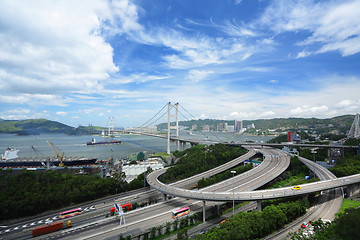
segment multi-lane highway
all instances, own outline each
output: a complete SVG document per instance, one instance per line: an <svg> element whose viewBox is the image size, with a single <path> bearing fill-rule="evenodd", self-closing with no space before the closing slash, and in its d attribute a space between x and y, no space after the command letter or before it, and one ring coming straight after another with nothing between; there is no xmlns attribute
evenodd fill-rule
<svg viewBox="0 0 360 240"><path fill-rule="evenodd" d="M234 199L237 201L248 201L270 199L281 198L308 194L350 185L360 182L360 174L358 174L340 178L335 178L335 177L321 181L307 184L300 185L301 189L297 190L293 190L292 187L287 187L267 190L247 191L236 191L235 195L229 192L221 191L222 192L206 191L194 191L180 188L164 184L158 180L158 177L165 172L165 169L160 169L149 174L147 177L148 182L150 186L164 193L180 197L194 199L209 201L230 201ZM282 153L278 152L277 154L271 151L266 152L271 156L273 161L279 158L283 158ZM312 167L315 171L321 171L323 170L318 164L313 164ZM256 179L251 180L257 182ZM267 170L272 171L272 168Z"/></svg>
<svg viewBox="0 0 360 240"><path fill-rule="evenodd" d="M171 211L184 206L190 206L192 211L197 211L202 209L203 205L202 199L207 200L206 207L215 204L213 201L228 201L233 199L232 190L236 192L234 196L236 200L260 200L268 198L277 198L291 193L291 195L304 194L314 191L314 188L320 191L316 185L302 186L301 191L294 191L289 188L284 188L273 190L265 190L253 191L281 174L289 166L289 157L285 154L278 150L267 148L260 148L264 155L264 162L257 167L247 172L225 181L203 189L198 191L191 191L184 189L196 182L204 176L210 176L230 168L240 163L255 154L255 150L250 150L248 154L241 157L229 163L227 167L212 170L201 175L169 185L158 183L156 173L148 175L148 181L151 185L160 184L155 186L170 195L179 195L175 190L188 195L183 195L184 198L177 198L155 204L125 213L126 224L119 226L119 221L114 217L109 217L105 218L105 212L108 213L110 205L102 203L95 205L96 210L82 215L81 218L73 217L74 228L61 231L45 236L58 239L93 239L116 238L120 233L126 235L135 235L140 233L144 230L156 226L172 221L171 215ZM153 190L146 192L140 192L117 200L121 204L128 202L132 202L140 198L158 198L158 193ZM327 187L321 186L320 188L328 189L332 188L337 184L341 184L357 181L356 176L343 178L338 183L338 179L327 181ZM327 219L332 219L333 213L329 210L325 213L320 213L321 216L328 214ZM15 239L10 235L6 235L6 239ZM320 174L321 170L316 168L316 174ZM30 235L30 228L27 229Z"/></svg>
<svg viewBox="0 0 360 240"><path fill-rule="evenodd" d="M184 206L190 206L192 211L196 211L201 210L203 206L203 202L201 201L179 198L175 198L170 200L149 206L143 209L128 212L125 216L126 220L126 224L122 226L119 226L119 222L113 222L101 227L78 234L74 233L74 234L64 239L70 239L75 237L77 239L102 239L117 236L121 233L125 235L138 233L145 229L148 229L154 226L158 226L167 222L172 221L171 215L171 211ZM236 191L250 190L259 187L278 176L280 174L286 169L289 164L289 157L283 155L280 157L271 157L271 153L275 153L274 150L269 149L270 153L265 155L264 162L254 169L240 175L235 178ZM232 191L232 179L223 182L203 189L207 191L214 191L214 192L222 190ZM210 202L205 204L208 206L214 205L216 203ZM268 170L272 168L272 172Z"/></svg>
<svg viewBox="0 0 360 240"><path fill-rule="evenodd" d="M342 204L343 198L343 193L341 188L334 189L323 191L319 199L317 204L311 208L305 216L301 217L284 228L277 232L267 237L266 239L280 240L286 238L289 232L295 232L299 229L302 222L307 222L314 221L318 219L328 220L332 221L335 217L335 215L339 210ZM305 158L299 157L300 161L301 161L311 169L317 176L321 180L330 180L336 178L330 171Z"/></svg>
<svg viewBox="0 0 360 240"><path fill-rule="evenodd" d="M90 226L95 226L107 224L109 221L114 223L115 227L118 223L113 216L102 220L109 212L109 209L114 205L114 198L109 198L100 201L96 201L83 207L85 211L83 215L74 217L71 219L74 226L79 226L63 232L66 232L65 236L72 234L75 230L81 233L80 229L86 229ZM36 226L43 224L47 221L54 221L58 220L58 214L52 213L54 214L46 215L40 218L11 224L0 229L0 237L3 237L7 239L25 239L31 236L31 229ZM187 187L192 186L200 179L204 177L208 177L233 167L252 157L256 154L256 150L250 149L247 153L223 165L204 173L191 177L186 180L182 180L172 184L174 186L187 188ZM142 202L150 200L158 199L161 197L159 192L155 190L142 189L140 190L134 191L127 193L121 194L121 198L115 200L119 203L122 204L130 202ZM126 213L126 222L136 222L137 218L142 219L141 215L146 215L147 208L151 212L152 208L147 207ZM170 212L180 205L175 201L170 201L166 204L168 208L159 207ZM86 210L91 209L91 213ZM51 235L55 235L58 233L50 234ZM171 221L171 217L167 220Z"/></svg>

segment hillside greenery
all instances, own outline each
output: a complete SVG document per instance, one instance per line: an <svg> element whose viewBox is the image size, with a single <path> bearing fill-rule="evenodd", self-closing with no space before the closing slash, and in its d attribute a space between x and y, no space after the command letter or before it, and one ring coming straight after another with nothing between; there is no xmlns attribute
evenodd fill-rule
<svg viewBox="0 0 360 240"><path fill-rule="evenodd" d="M336 165L328 170L330 170L330 171L336 175L336 177L342 177L351 175L358 174L360 173L360 155L355 155L357 156L352 156L344 157L337 161Z"/></svg>
<svg viewBox="0 0 360 240"><path fill-rule="evenodd" d="M58 133L70 135L88 134L96 131L100 132L101 127L83 127L75 128L55 121L51 121L46 119L30 119L26 120L0 120L0 133L4 133L22 135L36 135L44 133Z"/></svg>
<svg viewBox="0 0 360 240"><path fill-rule="evenodd" d="M245 165L240 165L233 168L220 173L208 178L203 178L198 181L198 189L204 188L206 187L233 177L233 173L232 175L231 171L236 171L236 172L235 176L243 173L253 168L253 165L251 164L247 164Z"/></svg>
<svg viewBox="0 0 360 240"><path fill-rule="evenodd" d="M250 129L246 132L253 133L264 133L270 129L274 130L279 133L289 131L295 132L300 130L301 131L306 131L310 134L326 134L345 135L349 130L354 120L355 115L345 115L343 116L339 116L327 119L309 118L279 118L269 119L247 120L243 120L243 127L253 124L255 125L255 129ZM205 125L209 125L210 131L216 131L218 123L226 123L229 125L234 125L234 120L230 121L230 120L201 119L200 119L199 120L179 121L179 125L184 127L189 130L195 125L198 126L196 130L201 131ZM157 126L159 130L167 129L167 123L162 123Z"/></svg>
<svg viewBox="0 0 360 240"><path fill-rule="evenodd" d="M229 146L222 144L217 144L213 145L198 145L180 152L181 151L176 151L172 154L179 159L174 166L170 167L161 177L161 182L167 183L177 181L197 174L206 171L230 161L246 153L248 151L242 147ZM206 154L204 153L206 148Z"/></svg>

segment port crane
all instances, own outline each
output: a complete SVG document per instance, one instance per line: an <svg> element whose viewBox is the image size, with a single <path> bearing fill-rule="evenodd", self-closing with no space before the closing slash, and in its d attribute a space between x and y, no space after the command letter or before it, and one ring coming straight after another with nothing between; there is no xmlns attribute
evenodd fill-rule
<svg viewBox="0 0 360 240"><path fill-rule="evenodd" d="M50 146L52 150L55 154L58 159L60 160L59 167L64 167L63 158L64 160L64 152L61 153L60 150L57 150L52 142L48 141L46 141Z"/></svg>
<svg viewBox="0 0 360 240"><path fill-rule="evenodd" d="M42 159L46 159L46 165L47 169L50 169L50 163L51 165L49 157L47 157L41 152L36 148L33 146L31 146L31 147L39 158ZM42 164L44 165L43 161Z"/></svg>

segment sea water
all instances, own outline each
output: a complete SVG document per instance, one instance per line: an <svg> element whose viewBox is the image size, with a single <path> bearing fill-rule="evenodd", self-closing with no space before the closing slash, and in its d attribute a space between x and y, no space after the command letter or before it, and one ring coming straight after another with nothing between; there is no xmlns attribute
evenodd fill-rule
<svg viewBox="0 0 360 240"><path fill-rule="evenodd" d="M110 158L119 159L127 157L131 154L137 153L142 151L148 154L167 151L167 140L162 138L140 135L123 134L113 139L122 140L122 144L102 145L86 145L87 142L94 138L98 141L107 141L110 139L99 136L81 135L83 136L72 136L61 134L47 134L23 136L18 136L11 134L0 134L0 152L3 154L8 147L17 149L19 157L55 157L55 153L47 142L50 141L61 155L63 152L65 157L78 157L97 158L100 160L106 160ZM274 137L270 136L249 136L227 133L208 133L196 132L190 135L184 132L180 132L180 136L185 138L198 140L204 143L211 140L215 141L240 142L250 141L257 142L265 142ZM173 141L171 144L171 151L176 150L176 145ZM191 147L188 143L186 147Z"/></svg>

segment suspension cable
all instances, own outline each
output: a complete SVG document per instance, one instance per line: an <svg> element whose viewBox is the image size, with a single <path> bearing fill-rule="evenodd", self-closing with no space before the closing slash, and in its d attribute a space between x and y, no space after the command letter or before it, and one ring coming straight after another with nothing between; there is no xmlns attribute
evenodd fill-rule
<svg viewBox="0 0 360 240"><path fill-rule="evenodd" d="M181 108L185 111L194 119L196 119L194 116L183 107L179 104ZM219 137L214 134L215 133L209 132L214 136L221 142L223 141L219 138ZM181 112L180 113L185 119L189 121ZM208 137L205 133L201 132L205 137Z"/></svg>
<svg viewBox="0 0 360 240"><path fill-rule="evenodd" d="M159 111L151 118L146 122L140 126L140 128L147 124L149 122L157 116L168 104L165 104L161 109L160 111ZM160 117L161 118L163 115Z"/></svg>

